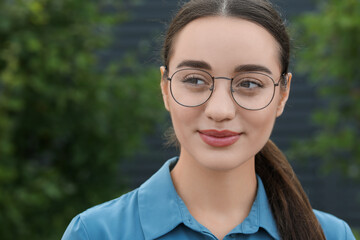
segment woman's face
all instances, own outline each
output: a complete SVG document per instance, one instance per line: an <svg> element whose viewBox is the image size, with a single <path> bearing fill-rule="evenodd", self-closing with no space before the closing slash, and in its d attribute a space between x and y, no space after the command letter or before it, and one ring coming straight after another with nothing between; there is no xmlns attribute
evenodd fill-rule
<svg viewBox="0 0 360 240"><path fill-rule="evenodd" d="M255 156L267 142L271 134L276 117L282 114L289 91L289 83L286 92L277 86L272 103L262 110L253 111L244 109L235 103L230 92L230 81L223 79L215 79L215 88L210 99L203 105L196 107L184 107L175 102L170 93L170 81L162 80L161 86L165 107L170 113L174 129L181 146L180 151L180 161L189 161L213 170L229 170L237 168L246 162L253 161ZM275 39L262 27L251 22L237 18L216 16L201 18L191 22L178 33L172 46L173 50L168 67L170 76L179 69L194 67L208 71L214 78L219 76L231 78L237 75L235 71L239 66L254 65L261 67L259 71L263 73L267 69L276 84L281 76L279 57L279 46Z"/></svg>

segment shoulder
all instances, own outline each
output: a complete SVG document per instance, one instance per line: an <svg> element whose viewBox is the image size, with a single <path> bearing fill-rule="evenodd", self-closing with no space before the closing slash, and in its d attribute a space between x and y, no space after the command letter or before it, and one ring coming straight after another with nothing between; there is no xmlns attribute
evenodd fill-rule
<svg viewBox="0 0 360 240"><path fill-rule="evenodd" d="M355 240L355 238L348 224L344 221L330 214L321 211L315 210L314 211L314 212L320 224L321 225L327 240Z"/></svg>
<svg viewBox="0 0 360 240"><path fill-rule="evenodd" d="M137 203L138 195L138 188L117 198L107 202L100 204L89 209L80 214L81 218L85 221L89 221L90 222L95 221L99 221L99 219L105 218L107 221L112 220L129 215L132 215L136 213L138 209L138 201Z"/></svg>
<svg viewBox="0 0 360 240"><path fill-rule="evenodd" d="M142 239L142 233L138 210L138 189L123 195L118 198L93 207L81 213L74 218L69 225L64 234L62 240L73 239Z"/></svg>

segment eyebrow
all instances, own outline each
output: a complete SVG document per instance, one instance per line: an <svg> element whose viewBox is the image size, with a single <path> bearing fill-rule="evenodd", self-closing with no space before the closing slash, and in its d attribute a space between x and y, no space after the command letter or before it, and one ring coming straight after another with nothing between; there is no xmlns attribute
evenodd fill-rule
<svg viewBox="0 0 360 240"><path fill-rule="evenodd" d="M245 65L240 65L235 67L234 71L235 73L246 72L250 72L254 71L259 72L263 72L272 75L272 73L270 69L264 66L255 64L243 64ZM192 60L185 60L178 64L177 68L185 67L198 68L208 70L212 70L211 65L204 61Z"/></svg>
<svg viewBox="0 0 360 240"><path fill-rule="evenodd" d="M235 68L234 72L238 73L241 72L263 72L272 75L272 74L271 70L266 67L261 65L251 64L246 64L244 65L240 65Z"/></svg>
<svg viewBox="0 0 360 240"><path fill-rule="evenodd" d="M199 68L203 69L210 70L212 69L210 65L204 61L190 60L185 60L181 62L177 67L177 68L186 67Z"/></svg>

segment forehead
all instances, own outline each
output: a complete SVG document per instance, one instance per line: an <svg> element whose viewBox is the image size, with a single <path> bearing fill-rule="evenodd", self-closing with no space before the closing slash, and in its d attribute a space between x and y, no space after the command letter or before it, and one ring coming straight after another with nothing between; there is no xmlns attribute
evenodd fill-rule
<svg viewBox="0 0 360 240"><path fill-rule="evenodd" d="M206 17L194 20L185 26L177 35L173 44L173 53L168 66L174 70L179 62L186 60L199 60L204 61L210 64L214 70L218 69L224 72L227 68L232 68L236 65L243 64L257 64L263 65L269 68L274 72L280 71L279 56L279 45L269 32L262 27L252 22L238 18L232 17L227 17L218 16L214 17Z"/></svg>

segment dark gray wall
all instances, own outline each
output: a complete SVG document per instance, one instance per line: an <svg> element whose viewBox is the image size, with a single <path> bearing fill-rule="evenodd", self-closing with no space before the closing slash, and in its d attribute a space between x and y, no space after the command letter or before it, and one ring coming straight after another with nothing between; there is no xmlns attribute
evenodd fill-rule
<svg viewBox="0 0 360 240"><path fill-rule="evenodd" d="M102 53L104 60L121 57L128 50L140 53L143 64L161 65L160 51L161 43L161 36L170 18L177 8L178 4L176 0L149 0L147 1L139 1L127 4L127 9L131 16L130 20L114 29L116 40L112 48L108 51ZM355 183L337 176L319 176L317 161L311 161L306 165L295 164L294 159L290 159L298 176L310 198L314 208L328 212L346 220L352 226L360 227L360 197L358 193L359 186ZM286 151L294 140L310 136L315 128L310 124L309 117L311 112L317 105L315 94L315 88L308 83L305 76L295 73L292 83L291 95L284 114L277 121L272 137L274 141L281 149ZM146 140L148 148L140 150L135 157L126 161L121 167L121 174L131 188L137 187L153 174L167 159L178 154L175 149L168 149L163 146L162 133L165 127L159 126L158 133L153 136L149 136ZM282 0L276 1L291 26L291 18L303 12L316 10L311 0Z"/></svg>

